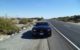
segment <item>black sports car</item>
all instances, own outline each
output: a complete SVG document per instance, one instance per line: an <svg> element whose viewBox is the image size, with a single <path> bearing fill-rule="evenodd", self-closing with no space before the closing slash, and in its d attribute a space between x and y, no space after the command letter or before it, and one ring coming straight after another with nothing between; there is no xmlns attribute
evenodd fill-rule
<svg viewBox="0 0 80 50"><path fill-rule="evenodd" d="M44 36L49 37L51 36L51 29L48 23L46 22L37 22L32 29L32 33L33 31L32 35L36 37L46 37Z"/></svg>

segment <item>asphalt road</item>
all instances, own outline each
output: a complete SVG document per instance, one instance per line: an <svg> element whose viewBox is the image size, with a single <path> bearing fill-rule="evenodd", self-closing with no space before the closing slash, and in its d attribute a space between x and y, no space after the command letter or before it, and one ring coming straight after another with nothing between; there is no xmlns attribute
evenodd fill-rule
<svg viewBox="0 0 80 50"><path fill-rule="evenodd" d="M31 34L31 28L27 29L29 30L24 30L20 33L16 35L15 36L8 39L4 41L0 42L0 50L49 50L47 41L46 37L45 39L42 39L38 38L40 39L34 38Z"/></svg>
<svg viewBox="0 0 80 50"><path fill-rule="evenodd" d="M80 48L80 26L74 25L72 24L59 21L55 21L52 20L48 22L52 22L50 23L55 26L58 30L70 40L77 46Z"/></svg>
<svg viewBox="0 0 80 50"><path fill-rule="evenodd" d="M61 22L61 23L53 21L47 21L51 23L50 25L52 29L52 36L48 38L35 38L30 34L32 34L31 29L30 27L28 30L24 30L18 34L4 41L0 42L0 50L73 50L73 49L64 39L58 32L56 32L53 26L54 24L56 28L60 27L59 28L64 28L59 25L63 24L65 24ZM67 28L70 27L69 25ZM65 26L66 28L66 23ZM56 25L57 25L57 26L56 27ZM64 31L63 29L62 30ZM60 31L61 31L61 30L60 30Z"/></svg>
<svg viewBox="0 0 80 50"><path fill-rule="evenodd" d="M52 36L48 38L48 40L49 50L74 50L64 38L57 32L56 31L54 28L54 27L51 22L52 21L48 21L50 24L51 29L52 27Z"/></svg>

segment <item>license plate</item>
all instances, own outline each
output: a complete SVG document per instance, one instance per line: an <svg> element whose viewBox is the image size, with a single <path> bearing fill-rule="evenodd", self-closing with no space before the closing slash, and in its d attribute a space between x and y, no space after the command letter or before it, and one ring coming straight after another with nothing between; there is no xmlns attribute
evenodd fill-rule
<svg viewBox="0 0 80 50"><path fill-rule="evenodd" d="M43 35L45 33L40 33L40 35Z"/></svg>

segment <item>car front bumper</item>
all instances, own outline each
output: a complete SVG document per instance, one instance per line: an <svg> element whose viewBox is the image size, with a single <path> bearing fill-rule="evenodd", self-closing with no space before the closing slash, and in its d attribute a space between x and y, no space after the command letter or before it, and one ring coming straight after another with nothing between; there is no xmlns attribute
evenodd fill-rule
<svg viewBox="0 0 80 50"><path fill-rule="evenodd" d="M39 32L34 32L31 34L35 37L47 37L51 36L51 32L46 33L42 32L38 33Z"/></svg>

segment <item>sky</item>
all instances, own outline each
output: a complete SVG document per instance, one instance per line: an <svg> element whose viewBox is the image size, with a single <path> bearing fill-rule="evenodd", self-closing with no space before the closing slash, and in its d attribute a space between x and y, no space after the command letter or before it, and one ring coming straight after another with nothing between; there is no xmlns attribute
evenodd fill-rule
<svg viewBox="0 0 80 50"><path fill-rule="evenodd" d="M80 0L0 0L0 16L4 16L15 17L22 17L20 18L24 17L28 18L35 17L43 17L49 19L47 18L61 17L66 16L79 15L80 13Z"/></svg>

